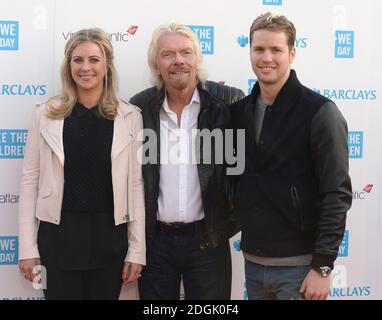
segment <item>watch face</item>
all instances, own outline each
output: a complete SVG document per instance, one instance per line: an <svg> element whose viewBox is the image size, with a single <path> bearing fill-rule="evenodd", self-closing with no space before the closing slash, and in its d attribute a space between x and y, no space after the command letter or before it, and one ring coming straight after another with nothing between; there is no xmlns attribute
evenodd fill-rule
<svg viewBox="0 0 382 320"><path fill-rule="evenodd" d="M327 277L329 276L331 272L331 268L330 267L326 267L327 266L323 267L320 267L320 275L323 277Z"/></svg>

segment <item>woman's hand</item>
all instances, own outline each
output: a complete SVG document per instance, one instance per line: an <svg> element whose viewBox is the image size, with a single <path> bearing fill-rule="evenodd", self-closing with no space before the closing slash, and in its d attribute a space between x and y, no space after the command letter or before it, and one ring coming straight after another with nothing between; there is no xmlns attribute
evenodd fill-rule
<svg viewBox="0 0 382 320"><path fill-rule="evenodd" d="M19 263L19 268L21 273L23 274L24 278L32 282L33 282L34 277L39 274L38 269L37 271L35 267L41 265L41 260L38 258L33 258L31 259L20 260Z"/></svg>
<svg viewBox="0 0 382 320"><path fill-rule="evenodd" d="M142 265L136 263L130 262L125 262L124 265L122 273L122 277L123 285L134 282L135 281L141 276L142 266Z"/></svg>

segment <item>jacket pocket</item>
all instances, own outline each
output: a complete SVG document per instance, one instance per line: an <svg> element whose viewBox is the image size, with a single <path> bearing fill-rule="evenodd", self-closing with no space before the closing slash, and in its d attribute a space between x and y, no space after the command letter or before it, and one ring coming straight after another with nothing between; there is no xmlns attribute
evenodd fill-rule
<svg viewBox="0 0 382 320"><path fill-rule="evenodd" d="M127 219L128 222L133 222L135 220L134 215L131 211L129 212L128 212L127 217L128 221Z"/></svg>
<svg viewBox="0 0 382 320"><path fill-rule="evenodd" d="M132 222L134 221L134 217L130 214L126 213L128 214L123 215L122 218L122 223L127 223Z"/></svg>
<svg viewBox="0 0 382 320"><path fill-rule="evenodd" d="M291 187L290 191L292 200L292 203L295 210L299 226L302 231L304 231L304 226L302 218L301 208L301 204L299 195L296 187Z"/></svg>
<svg viewBox="0 0 382 320"><path fill-rule="evenodd" d="M52 195L52 188L46 187L41 189L40 189L38 194L38 198L44 198L48 197Z"/></svg>

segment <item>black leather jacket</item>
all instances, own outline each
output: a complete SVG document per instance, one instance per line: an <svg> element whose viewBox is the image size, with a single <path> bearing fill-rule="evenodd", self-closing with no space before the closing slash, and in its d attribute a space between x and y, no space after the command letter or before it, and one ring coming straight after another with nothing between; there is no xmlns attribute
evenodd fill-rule
<svg viewBox="0 0 382 320"><path fill-rule="evenodd" d="M201 163L197 165L201 189L202 201L206 223L206 233L200 245L201 250L210 247L214 247L236 234L240 229L238 220L234 213L230 191L230 185L226 176L226 166L217 164L205 164ZM165 90L158 91L154 86L139 93L131 98L130 102L142 109L143 124L145 129L152 129L157 133L155 142L157 147L156 163L147 163L142 166L144 182L146 214L146 234L147 244L149 248L156 229L159 189L159 171L160 147L159 112L165 97ZM198 118L198 129L231 128L230 113L226 104L233 103L244 97L244 93L238 89L222 85L208 80L203 87L199 82L198 87L201 104L201 109ZM210 94L207 90L211 91L215 94Z"/></svg>

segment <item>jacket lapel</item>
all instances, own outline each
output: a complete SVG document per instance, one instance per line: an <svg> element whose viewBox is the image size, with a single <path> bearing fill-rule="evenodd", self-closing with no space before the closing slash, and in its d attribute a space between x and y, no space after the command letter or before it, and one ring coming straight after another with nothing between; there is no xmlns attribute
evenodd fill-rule
<svg viewBox="0 0 382 320"><path fill-rule="evenodd" d="M112 161L118 156L130 142L132 140L135 138L132 128L129 128L124 120L124 119L129 113L133 111L133 107L127 105L121 104L118 109L118 113L114 121L114 127L112 147L111 153L111 157Z"/></svg>
<svg viewBox="0 0 382 320"><path fill-rule="evenodd" d="M62 166L64 165L64 161L63 138L63 127L64 121L65 120L62 119L58 120L53 120L46 126L41 129L41 134L45 140L48 145L56 155L58 158Z"/></svg>

